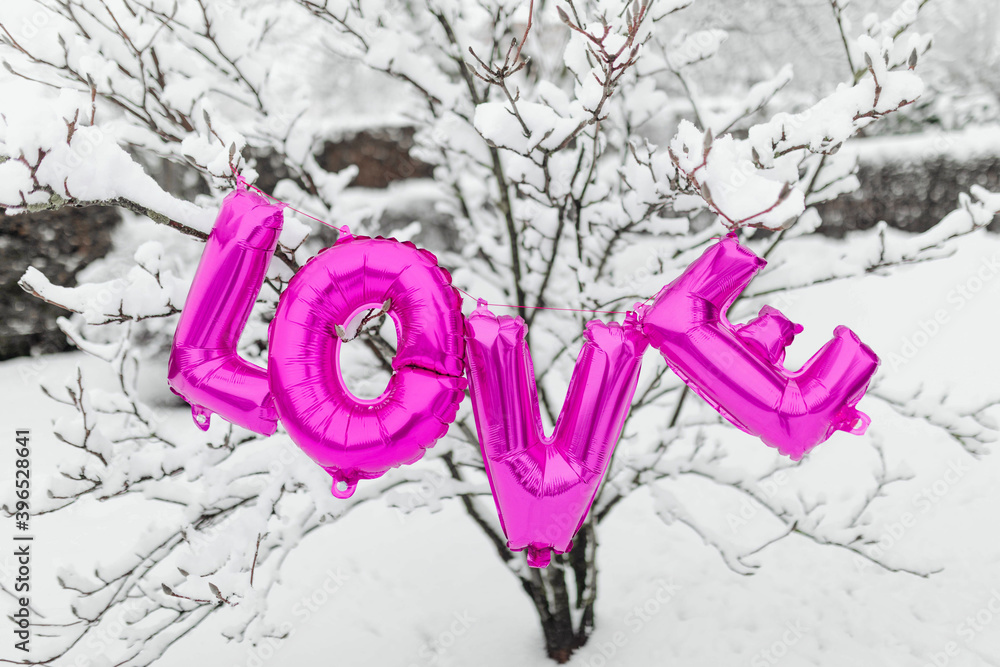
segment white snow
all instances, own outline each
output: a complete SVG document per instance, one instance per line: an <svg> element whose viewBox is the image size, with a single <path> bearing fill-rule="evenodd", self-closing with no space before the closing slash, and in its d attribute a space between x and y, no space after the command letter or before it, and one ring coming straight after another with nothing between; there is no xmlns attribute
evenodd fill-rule
<svg viewBox="0 0 1000 667"><path fill-rule="evenodd" d="M994 125L969 127L957 132L924 133L909 135L857 138L845 146L845 152L856 154L863 163L873 165L890 162L897 163L924 162L936 158L948 158L958 161L993 158L1000 154L1000 127Z"/></svg>
<svg viewBox="0 0 1000 667"><path fill-rule="evenodd" d="M686 36L681 43L667 54L667 60L671 69L676 71L711 57L716 53L729 36L725 30L713 29L698 31Z"/></svg>
<svg viewBox="0 0 1000 667"><path fill-rule="evenodd" d="M572 666L674 664L688 665L745 664L782 665L926 665L951 648L948 665L982 666L1000 661L1000 614L995 612L1000 588L1000 544L992 527L1000 500L1000 458L993 454L974 460L942 434L930 434L869 396L860 404L874 419L870 434L858 439L841 433L809 455L795 482L775 483L773 492L792 501L797 488L804 498L857 503L856 489L867 487L875 466L867 442L880 442L890 462L905 463L914 478L899 483L870 511L888 561L902 565L926 563L944 570L928 578L886 572L845 552L793 537L748 559L760 568L749 578L730 572L715 552L678 520L665 526L655 514L682 504L713 520L716 539L746 545L777 531L765 512L692 479L670 482L654 495L636 492L600 527L598 626L590 642L569 662ZM267 612L291 636L283 643L267 640L256 647L222 640L220 620L209 620L166 654L164 667L210 664L256 667L314 663L320 655L342 664L548 666L534 609L456 500L445 500L437 513L421 510L405 513L375 501L309 537L289 558ZM968 405L996 395L1000 356L986 352L995 347L996 301L1000 296L1000 239L981 232L960 242L955 257L908 267L888 277L870 276L815 287L808 302L789 293L780 308L807 328L789 350L789 367L799 364L828 337L835 324L847 324L886 359L915 345L917 353L900 365L882 364L877 391L918 381L929 395ZM36 518L35 600L43 611L57 615L66 595L55 587L53 575L69 563L86 573L86 564L109 559L109 548L127 548L149 522L178 520L171 506L125 498L104 503L85 502L70 511ZM0 394L7 427L33 429L35 476L49 479L62 449L54 440L51 420L71 413L39 394L39 382L59 382L79 364L100 375L107 366L77 353L0 363ZM736 460L750 467L765 451L759 441L722 425L710 431ZM797 240L794 252L832 258L853 241L834 242L817 238ZM212 578L228 594L248 591L243 579ZM933 335L919 335L941 309L948 319ZM778 255L768 268L791 271L799 260ZM168 418L193 429L186 409L173 409ZM289 445L272 440L263 451L281 452ZM647 282L659 285L672 276L653 276ZM663 363L652 353L645 364ZM985 280L980 267L994 266Z"/></svg>
<svg viewBox="0 0 1000 667"><path fill-rule="evenodd" d="M539 146L545 149L554 149L564 142L581 123L582 117L562 118L551 108L542 104L527 102L519 102L517 108L521 121L517 117L509 103L492 102L477 105L474 125L484 138L500 147L506 148L520 154L527 154ZM522 120L526 126L527 132L521 124Z"/></svg>
<svg viewBox="0 0 1000 667"><path fill-rule="evenodd" d="M781 172L775 169L759 169L753 164L750 144L745 141L737 141L731 134L714 139L706 156L705 134L688 121L682 121L677 134L671 144L671 148L682 170L703 187L707 185L714 203L731 221L748 220L770 227L777 227L804 211L804 195L799 189L792 189L782 201L780 197L784 184L781 180Z"/></svg>

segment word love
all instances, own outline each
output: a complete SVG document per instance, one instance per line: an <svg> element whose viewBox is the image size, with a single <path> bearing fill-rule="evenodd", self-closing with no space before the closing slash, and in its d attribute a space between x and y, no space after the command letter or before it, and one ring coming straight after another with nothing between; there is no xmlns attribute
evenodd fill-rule
<svg viewBox="0 0 1000 667"><path fill-rule="evenodd" d="M527 551L529 565L544 568L554 554L568 552L606 473L637 387L641 356L650 343L661 352L669 367L731 422L795 459L839 430L862 434L870 420L855 408L878 365L877 356L844 327L798 372L783 369L784 350L801 328L767 305L746 325L730 325L725 313L765 262L729 237L715 244L649 303L628 314L623 323L589 322L565 402L551 436L544 435L525 323L520 317L494 315L482 300L467 319L461 313L461 298L432 253L391 239L343 236L309 262L289 282L270 325L267 371L239 357L235 348L261 288L283 224L281 208L247 190L241 179L237 190L227 196L205 248L174 338L168 373L169 386L191 404L196 425L207 430L212 412L255 432L271 435L281 420L293 441L333 478L332 493L339 498L351 497L359 480L379 477L391 468L414 462L447 431L468 388L486 469L509 548ZM358 399L346 387L340 369L341 330L365 310L378 308L390 315L396 327L398 344L391 380L380 398Z"/></svg>

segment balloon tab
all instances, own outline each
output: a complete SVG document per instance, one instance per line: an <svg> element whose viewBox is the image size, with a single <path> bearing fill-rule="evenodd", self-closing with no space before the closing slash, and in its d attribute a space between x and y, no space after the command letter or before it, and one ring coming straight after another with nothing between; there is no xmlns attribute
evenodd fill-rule
<svg viewBox="0 0 1000 667"><path fill-rule="evenodd" d="M211 411L196 405L192 405L192 417L197 427L203 431L207 431L210 426Z"/></svg>
<svg viewBox="0 0 1000 667"><path fill-rule="evenodd" d="M355 478L346 478L338 473L334 477L331 492L333 496L339 499L347 499L352 497L357 487L358 480Z"/></svg>
<svg viewBox="0 0 1000 667"><path fill-rule="evenodd" d="M532 544L526 548L527 562L530 567L537 568L546 568L550 563L553 552L553 548L549 546L543 547L538 547Z"/></svg>
<svg viewBox="0 0 1000 667"><path fill-rule="evenodd" d="M865 413L850 407L850 414L847 414L839 426L838 429L853 435L863 435L866 431L871 422L871 418Z"/></svg>

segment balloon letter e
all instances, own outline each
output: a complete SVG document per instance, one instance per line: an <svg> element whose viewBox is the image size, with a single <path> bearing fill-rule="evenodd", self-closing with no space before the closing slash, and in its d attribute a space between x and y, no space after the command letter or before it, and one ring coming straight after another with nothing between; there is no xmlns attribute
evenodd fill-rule
<svg viewBox="0 0 1000 667"><path fill-rule="evenodd" d="M862 435L871 420L855 407L866 391L880 360L852 331L843 326L836 327L833 338L797 371L791 373L783 368L784 349L801 329L772 307L764 306L757 318L744 325L732 325L725 316L728 309L765 262L730 236L709 247L683 274L660 291L651 305L640 308L639 320L644 333L663 356L670 368L733 424L795 460L839 430Z"/></svg>

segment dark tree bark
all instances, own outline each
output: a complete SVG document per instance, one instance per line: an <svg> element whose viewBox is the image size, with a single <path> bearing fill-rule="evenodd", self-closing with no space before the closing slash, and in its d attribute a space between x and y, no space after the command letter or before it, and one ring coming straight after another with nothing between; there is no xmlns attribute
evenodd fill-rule
<svg viewBox="0 0 1000 667"><path fill-rule="evenodd" d="M490 540L501 560L517 574L523 589L535 606L542 627L547 656L560 664L566 663L575 651L586 644L594 628L594 608L597 592L597 572L596 561L597 543L594 516L589 515L575 536L572 549L568 553L554 556L548 566L540 569L527 566L525 553L514 553L507 548L505 538L486 517L472 495L459 495L460 499L467 513ZM451 477L457 481L464 481L462 473L450 452L441 457ZM459 420L458 427L471 440L475 437L468 425Z"/></svg>
<svg viewBox="0 0 1000 667"><path fill-rule="evenodd" d="M575 651L586 644L594 628L594 606L596 598L596 535L593 524L589 518L575 537L572 550L564 555L554 556L549 566L543 569L529 568L527 575L521 577L522 586L536 607L542 627L548 657L560 664L566 663Z"/></svg>

